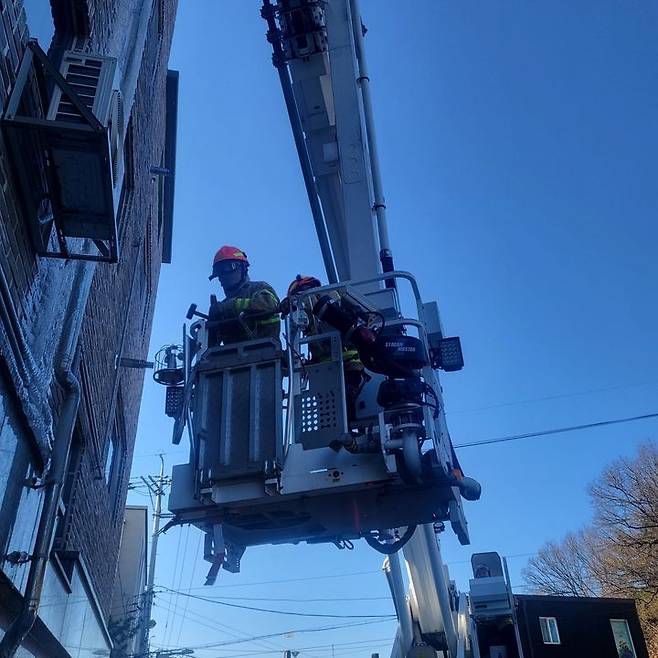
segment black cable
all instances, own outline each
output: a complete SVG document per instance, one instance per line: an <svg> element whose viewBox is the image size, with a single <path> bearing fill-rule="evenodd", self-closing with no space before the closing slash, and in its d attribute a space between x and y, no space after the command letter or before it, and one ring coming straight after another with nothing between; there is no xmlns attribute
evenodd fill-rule
<svg viewBox="0 0 658 658"><path fill-rule="evenodd" d="M283 602L308 603L313 602L331 603L332 602L338 603L353 602L390 601L392 597L388 596L358 597L322 598L283 598L261 597L222 596L208 598L216 598L222 600L228 600L270 602L278 603ZM470 560L464 560L463 564L470 564Z"/></svg>
<svg viewBox="0 0 658 658"><path fill-rule="evenodd" d="M179 595L227 607L262 612L292 616L330 618L352 619L375 618L391 618L391 615L352 615L334 614L306 613L291 611L287 611L249 606L231 603L208 597L196 595L174 590L165 586L160 585L159 588L170 592L174 592Z"/></svg>
<svg viewBox="0 0 658 658"><path fill-rule="evenodd" d="M489 410L512 406L528 404L575 397L610 391L656 385L658 381L647 381L638 383L618 385L617 386L596 388L554 395L503 402L475 408L455 410L450 410L449 415L476 413Z"/></svg>
<svg viewBox="0 0 658 658"><path fill-rule="evenodd" d="M296 629L250 637L242 639L209 643L202 645L195 645L185 648L194 649L209 649L232 645L285 636L289 636L293 634L312 633L329 631L381 623L387 620L369 620L353 623L311 628ZM131 654L131 658L135 658L146 654ZM395 615L392 615L387 619L391 621L395 620Z"/></svg>
<svg viewBox="0 0 658 658"><path fill-rule="evenodd" d="M302 378L307 379L308 377L308 373L307 369L308 361L294 346L290 341L287 334L283 332L283 336L286 342L286 350L290 349L297 358L299 359L302 373ZM292 373L289 374L292 376Z"/></svg>
<svg viewBox="0 0 658 658"><path fill-rule="evenodd" d="M374 570L351 572L340 574L333 574L321 576L313 576L288 579L279 579L264 581L256 581L237 584L216 586L216 588L221 590L239 587L256 586L296 582L301 582L342 578L353 578L354 576L373 575L377 574L381 576L381 569ZM209 587L202 586L191 588L187 591L198 590L208 591Z"/></svg>
<svg viewBox="0 0 658 658"><path fill-rule="evenodd" d="M401 538L393 543L387 544L380 542L371 534L364 535L364 538L370 547L385 555L391 555L399 551L411 539L416 529L416 525L407 526L407 529Z"/></svg>
<svg viewBox="0 0 658 658"><path fill-rule="evenodd" d="M425 400L424 404L434 409L434 419L438 418L439 413L440 409L440 401L438 396L436 392L433 387L426 382L423 382L425 395L430 395L435 399L435 404L432 404Z"/></svg>
<svg viewBox="0 0 658 658"><path fill-rule="evenodd" d="M492 444L546 436L560 433L624 423L653 418L658 418L658 413L651 413L626 418L605 420L596 422L528 433L501 437L453 445L455 449Z"/></svg>

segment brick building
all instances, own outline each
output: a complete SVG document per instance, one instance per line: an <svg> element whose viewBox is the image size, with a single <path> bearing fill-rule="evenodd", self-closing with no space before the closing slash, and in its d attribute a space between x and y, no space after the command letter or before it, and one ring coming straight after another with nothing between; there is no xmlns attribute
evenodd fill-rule
<svg viewBox="0 0 658 658"><path fill-rule="evenodd" d="M16 656L108 655L111 648L110 618L130 466L132 460L144 371L127 365L146 357L161 263L170 261L178 79L167 67L177 0L51 0L54 35L52 44L40 44L56 72L70 50L116 63L111 86L113 113L104 139L111 158L99 161L110 169L117 200L112 219L117 227L106 243L105 235L80 232L61 222L59 211L68 191L52 179L67 168L83 178L94 168L84 146L53 168L58 156L45 133L27 128L11 132L7 109L21 84L26 87L18 110L48 106L59 83L41 79L49 69L28 44L29 30L21 0L0 0L0 96L6 112L0 149L0 638L18 616L27 590L38 582L39 613ZM33 575L49 497L59 499L54 484L59 463L65 473L54 529L46 546L45 577ZM36 72L22 77L20 64L28 50ZM26 141L33 132L40 147L30 150ZM120 156L121 169L114 169L115 150ZM34 187L44 186L34 202ZM79 185L71 188L76 194L86 191ZM74 73L64 81L74 86ZM57 447L65 446L62 459Z"/></svg>

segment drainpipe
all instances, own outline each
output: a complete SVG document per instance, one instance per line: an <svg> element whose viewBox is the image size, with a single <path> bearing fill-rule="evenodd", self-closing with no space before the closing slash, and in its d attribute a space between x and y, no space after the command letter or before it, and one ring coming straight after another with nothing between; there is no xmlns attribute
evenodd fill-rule
<svg viewBox="0 0 658 658"><path fill-rule="evenodd" d="M13 658L37 619L46 571L54 539L54 533L60 497L67 469L72 437L81 395L79 382L73 372L73 364L87 300L95 267L93 263L80 261L77 266L64 320L56 359L55 378L64 391L64 399L55 429L50 468L44 489L42 508L24 596L20 613L7 630L0 643L0 658Z"/></svg>

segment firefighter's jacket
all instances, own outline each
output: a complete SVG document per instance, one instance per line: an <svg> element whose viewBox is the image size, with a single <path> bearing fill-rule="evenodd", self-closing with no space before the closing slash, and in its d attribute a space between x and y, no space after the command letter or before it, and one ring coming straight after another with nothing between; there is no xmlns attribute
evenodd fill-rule
<svg viewBox="0 0 658 658"><path fill-rule="evenodd" d="M310 295L304 298L302 306L309 319L309 325L304 331L305 336L313 336L332 331L336 330L326 323L319 320L313 313L313 308L319 299L320 295ZM317 363L331 360L331 349L330 344L326 341L312 341L309 346L311 357L311 361ZM343 346L343 365L346 372L351 370L362 371L363 367L356 350L349 346ZM342 305L347 303L340 291L334 290L335 291L323 292L321 296L328 296L337 301Z"/></svg>
<svg viewBox="0 0 658 658"><path fill-rule="evenodd" d="M212 298L209 313L209 321L223 321L215 327L210 324L210 344L232 343L267 337L278 339L280 332L279 300L273 288L265 282L246 280L237 290L220 303ZM260 314L255 318L248 317L255 314ZM242 314L241 321L238 317Z"/></svg>

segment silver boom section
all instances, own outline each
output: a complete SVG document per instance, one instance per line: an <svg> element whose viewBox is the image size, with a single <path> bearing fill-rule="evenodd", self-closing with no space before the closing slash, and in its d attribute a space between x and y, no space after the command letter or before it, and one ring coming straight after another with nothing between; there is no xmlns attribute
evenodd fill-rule
<svg viewBox="0 0 658 658"><path fill-rule="evenodd" d="M280 20L295 99L332 249L340 281L368 278L381 271L377 250L388 250L384 201L379 170L361 22L357 0L330 0L326 3L307 0L279 0L277 8L290 10ZM398 558L387 564L390 582L399 584L392 591L401 625L392 653L397 658L415 654L426 638L434 638L434 647L426 645L427 655L437 655L438 645L452 657L465 655L469 633L464 596L451 602L447 594L446 579L435 534L426 527L413 537L405 551L409 568L411 609L400 598L399 585L402 581ZM450 467L453 453L441 401L439 417L435 420L426 417L424 424L430 428L431 440L439 462ZM463 543L467 543L466 525L459 496L451 498L449 515L457 522L452 524ZM291 10L305 11L311 38L298 40L291 32ZM431 312L435 307L422 308L418 294L420 335L427 329L425 310ZM288 439L294 443L294 429L300 418L289 413L287 425ZM440 388L434 372L428 367L422 375L440 395ZM433 322L440 333L438 312ZM414 633L410 631L409 613L412 617ZM386 433L380 423L380 434Z"/></svg>

